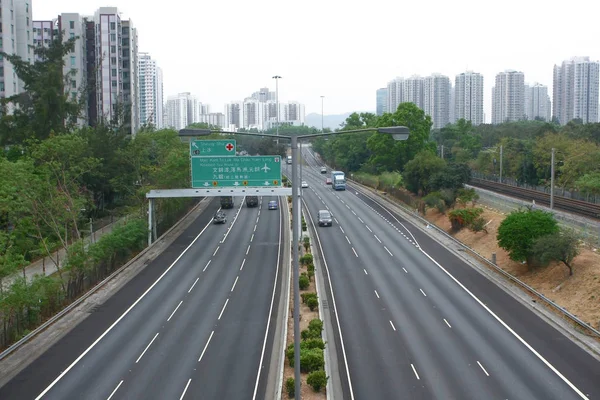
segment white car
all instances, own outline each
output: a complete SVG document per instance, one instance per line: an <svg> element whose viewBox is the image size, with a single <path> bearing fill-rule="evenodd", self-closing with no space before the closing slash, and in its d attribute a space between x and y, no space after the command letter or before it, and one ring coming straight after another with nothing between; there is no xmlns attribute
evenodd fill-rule
<svg viewBox="0 0 600 400"><path fill-rule="evenodd" d="M308 183L306 181L302 181L301 186L303 188L308 188Z"/></svg>

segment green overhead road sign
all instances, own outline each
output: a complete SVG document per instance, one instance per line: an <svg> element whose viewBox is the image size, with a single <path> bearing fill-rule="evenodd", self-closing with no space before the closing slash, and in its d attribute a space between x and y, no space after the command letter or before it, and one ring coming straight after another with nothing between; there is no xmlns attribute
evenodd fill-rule
<svg viewBox="0 0 600 400"><path fill-rule="evenodd" d="M233 139L225 139L223 140L194 140L190 142L190 155L193 157L218 156L236 156L236 141Z"/></svg>
<svg viewBox="0 0 600 400"><path fill-rule="evenodd" d="M221 156L219 157L192 157L191 162L192 188L229 187L266 187L281 186L281 156Z"/></svg>

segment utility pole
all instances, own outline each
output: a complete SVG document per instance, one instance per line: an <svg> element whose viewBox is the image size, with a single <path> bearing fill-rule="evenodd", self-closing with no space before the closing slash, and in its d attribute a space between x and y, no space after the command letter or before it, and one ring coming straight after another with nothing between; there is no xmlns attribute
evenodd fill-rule
<svg viewBox="0 0 600 400"><path fill-rule="evenodd" d="M278 91L278 80L282 78L281 76L277 75L273 76L273 77L276 81L276 127L277 145L279 145L279 137L278 139L279 133L279 110Z"/></svg>
<svg viewBox="0 0 600 400"><path fill-rule="evenodd" d="M551 186L550 191L551 189L550 198L550 209L553 209L554 205L554 188L555 168L555 148L551 148Z"/></svg>
<svg viewBox="0 0 600 400"><path fill-rule="evenodd" d="M321 97L322 103L322 127L321 131L323 134L324 130L324 97L326 97L322 95Z"/></svg>
<svg viewBox="0 0 600 400"><path fill-rule="evenodd" d="M501 144L500 149L500 176L499 174L500 179L500 183L502 183L503 171L503 147Z"/></svg>

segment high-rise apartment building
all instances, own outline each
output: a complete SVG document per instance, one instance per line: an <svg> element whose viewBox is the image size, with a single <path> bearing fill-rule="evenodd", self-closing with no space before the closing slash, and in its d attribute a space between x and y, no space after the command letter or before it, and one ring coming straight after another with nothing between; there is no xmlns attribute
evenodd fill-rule
<svg viewBox="0 0 600 400"><path fill-rule="evenodd" d="M387 108L388 96L388 88L381 88L376 90L376 115L383 115L383 113L388 112Z"/></svg>
<svg viewBox="0 0 600 400"><path fill-rule="evenodd" d="M492 91L492 123L497 124L522 120L525 119L525 106L524 97L525 93L524 74L518 71L508 70L496 75L495 85Z"/></svg>
<svg viewBox="0 0 600 400"><path fill-rule="evenodd" d="M548 93L548 87L539 83L535 83L532 85L525 85L525 114L528 120L538 120L551 121L551 102Z"/></svg>
<svg viewBox="0 0 600 400"><path fill-rule="evenodd" d="M167 100L166 107L166 119L165 123L167 127L173 128L177 130L183 129L193 123L201 122L200 113L202 105L195 96L188 92L184 92L174 96L170 96Z"/></svg>
<svg viewBox="0 0 600 400"><path fill-rule="evenodd" d="M556 118L560 124L565 124L574 119L579 119L584 123L589 123L598 122L598 107L600 64L598 61L590 61L588 57L576 57L563 61L561 66L554 65L552 111L553 118Z"/></svg>
<svg viewBox="0 0 600 400"><path fill-rule="evenodd" d="M26 61L33 62L33 52L32 48L33 40L33 26L31 0L0 0L0 49L9 54L16 54ZM0 57L0 97L9 97L22 92L24 89L23 84L18 78L11 63ZM10 108L6 111L10 112Z"/></svg>
<svg viewBox="0 0 600 400"><path fill-rule="evenodd" d="M484 116L483 98L484 96L483 76L479 73L468 71L463 73L456 75L455 79L454 96L454 120L464 119L471 122L473 126L485 123Z"/></svg>
<svg viewBox="0 0 600 400"><path fill-rule="evenodd" d="M422 109L424 108L424 80L421 76L414 75L409 78L405 79L403 83L403 102L409 102L414 103L418 107Z"/></svg>
<svg viewBox="0 0 600 400"><path fill-rule="evenodd" d="M387 83L387 108L388 112L393 113L397 110L399 104L405 101L403 87L404 79L399 77Z"/></svg>
<svg viewBox="0 0 600 400"><path fill-rule="evenodd" d="M431 117L433 125L432 129L439 129L450 123L451 86L450 79L446 76L438 74L434 74L423 79L423 109L425 113Z"/></svg>
<svg viewBox="0 0 600 400"><path fill-rule="evenodd" d="M225 115L222 113L206 113L200 115L200 120L199 122L205 123L222 128L225 128Z"/></svg>
<svg viewBox="0 0 600 400"><path fill-rule="evenodd" d="M58 32L57 20L46 20L42 21L32 21L32 27L33 43L34 49L38 47L49 47L54 39ZM41 61L39 55L34 55L34 61Z"/></svg>
<svg viewBox="0 0 600 400"><path fill-rule="evenodd" d="M162 71L157 65L156 61L152 59L149 53L139 53L138 59L139 87L140 94L139 98L140 116L140 123L143 125L150 124L160 130L163 126L163 98L162 75Z"/></svg>

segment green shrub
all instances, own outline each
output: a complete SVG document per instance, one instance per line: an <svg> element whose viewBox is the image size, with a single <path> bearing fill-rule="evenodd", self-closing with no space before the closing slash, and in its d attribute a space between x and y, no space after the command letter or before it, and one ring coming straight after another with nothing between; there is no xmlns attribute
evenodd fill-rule
<svg viewBox="0 0 600 400"><path fill-rule="evenodd" d="M318 348L322 350L325 348L325 342L320 338L311 338L301 342L301 348L305 348L309 349Z"/></svg>
<svg viewBox="0 0 600 400"><path fill-rule="evenodd" d="M402 175L398 172L383 172L379 177L379 189L386 189L402 187L403 185L403 180Z"/></svg>
<svg viewBox="0 0 600 400"><path fill-rule="evenodd" d="M319 370L324 368L324 353L322 349L316 348L310 349L300 349L300 368L302 373L308 373Z"/></svg>
<svg viewBox="0 0 600 400"><path fill-rule="evenodd" d="M306 252L308 252L310 248L310 238L307 236L305 236L303 240L303 245L304 247Z"/></svg>
<svg viewBox="0 0 600 400"><path fill-rule="evenodd" d="M295 396L295 379L291 377L286 380L286 390L289 398L294 398Z"/></svg>
<svg viewBox="0 0 600 400"><path fill-rule="evenodd" d="M323 321L319 319L314 319L309 322L309 329L312 330L318 331L320 335L320 333L323 329Z"/></svg>
<svg viewBox="0 0 600 400"><path fill-rule="evenodd" d="M479 199L479 195L476 193L475 189L471 188L467 189L468 188L459 188L456 193L457 201L464 206L468 203L470 202L474 203Z"/></svg>
<svg viewBox="0 0 600 400"><path fill-rule="evenodd" d="M483 209L479 208L464 208L460 209L456 209L451 211L448 215L453 230L458 231L465 227L471 227L476 220L481 217L482 212L483 214ZM481 222L477 222L478 226L480 226Z"/></svg>
<svg viewBox="0 0 600 400"><path fill-rule="evenodd" d="M308 276L302 275L304 276L300 276L299 281L299 286L300 290L305 290L309 287L310 283Z"/></svg>
<svg viewBox="0 0 600 400"><path fill-rule="evenodd" d="M314 274L315 268L315 267L313 263L311 262L307 264L307 270L310 274L311 270ZM312 255L311 256L312 258Z"/></svg>
<svg viewBox="0 0 600 400"><path fill-rule="evenodd" d="M313 262L313 255L309 253L305 254L299 259L300 263L300 264L305 265L312 264Z"/></svg>
<svg viewBox="0 0 600 400"><path fill-rule="evenodd" d="M316 297L312 297L308 299L306 303L310 310L313 311L317 308L318 308L318 300Z"/></svg>
<svg viewBox="0 0 600 400"><path fill-rule="evenodd" d="M315 274L314 272L314 268L313 270L309 270L308 273L309 280L313 281L312 280L312 278L313 278Z"/></svg>
<svg viewBox="0 0 600 400"><path fill-rule="evenodd" d="M317 298L317 294L312 292L307 292L309 293L303 293L301 294L302 302L305 303L306 303L308 299L314 297L315 299Z"/></svg>
<svg viewBox="0 0 600 400"><path fill-rule="evenodd" d="M315 392L319 392L322 388L326 386L328 378L324 370L317 370L319 371L314 371L309 374L307 378L307 384L311 386Z"/></svg>
<svg viewBox="0 0 600 400"><path fill-rule="evenodd" d="M301 339L304 340L321 338L321 332L316 330L306 329L301 331Z"/></svg>

